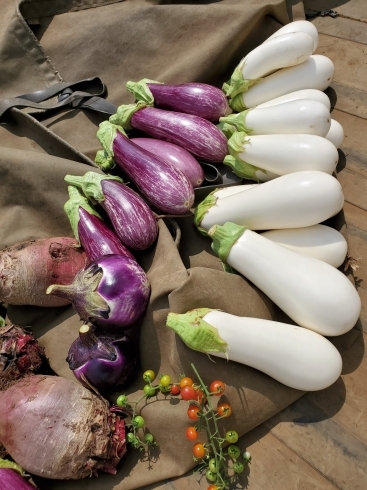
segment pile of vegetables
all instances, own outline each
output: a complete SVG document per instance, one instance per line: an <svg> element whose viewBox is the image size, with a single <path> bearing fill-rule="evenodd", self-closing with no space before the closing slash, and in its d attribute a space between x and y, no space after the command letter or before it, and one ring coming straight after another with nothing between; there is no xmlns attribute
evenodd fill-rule
<svg viewBox="0 0 367 490"><path fill-rule="evenodd" d="M138 436L145 422L122 394L112 406L101 396L129 386L139 368L139 351L130 334L147 310L151 284L137 257L154 246L158 235L157 219L165 215L176 217L192 215L196 189L206 181L202 164L227 164L238 177L254 182L212 191L195 209L194 226L212 241L212 247L229 273L237 272L253 283L289 316L295 325L234 315L202 306L184 314L168 313L167 327L173 329L191 349L247 365L294 389L308 391L325 389L339 379L343 359L327 337L342 335L355 326L362 303L354 286L339 269L347 255L347 242L339 232L321 223L339 213L344 204L343 190L334 175L344 134L341 125L330 117L330 101L323 91L331 84L335 67L329 58L315 54L319 37L314 25L304 20L287 24L242 59L222 89L201 82L170 85L147 79L127 83L127 90L135 96L134 103L120 106L115 114L100 124L97 135L102 147L95 159L101 170L65 176L69 197L64 206L74 236L41 239L17 244L3 250L0 255L0 303L17 305L58 306L71 304L83 323L66 359L75 376L75 383L56 376L32 374L38 366L31 338L22 337L14 326L0 330L6 339L0 353L0 375L21 371L25 365L31 373L0 394L0 440L14 461L31 474L52 478L73 479L96 475L99 470L113 474L129 443L138 449L156 443L152 435ZM159 392L180 395L191 405L190 419L200 421L200 427L217 416L208 399L212 394L195 370L200 385L184 398L184 385L172 383L168 375L161 376L159 385L152 384L156 374L145 373L144 399ZM194 458L202 463L211 489L222 490L228 482L222 447L225 442L235 442L236 433L222 438L213 433L207 446L195 443ZM234 464L240 474L250 458L248 454ZM190 426L187 438L195 440L198 430ZM240 456L234 444L230 456L236 460ZM16 355L9 361L9 345ZM227 417L230 406L223 410L222 416Z"/></svg>

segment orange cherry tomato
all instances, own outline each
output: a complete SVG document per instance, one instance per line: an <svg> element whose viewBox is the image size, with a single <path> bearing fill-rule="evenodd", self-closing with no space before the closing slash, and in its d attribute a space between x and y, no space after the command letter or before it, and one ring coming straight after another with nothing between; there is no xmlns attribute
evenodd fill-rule
<svg viewBox="0 0 367 490"><path fill-rule="evenodd" d="M218 380L214 380L210 385L209 389L210 393L216 396L219 396L224 393L225 389L225 385L222 381Z"/></svg>
<svg viewBox="0 0 367 490"><path fill-rule="evenodd" d="M232 414L232 407L227 403L222 403L217 406L217 411L219 416L227 418Z"/></svg>
<svg viewBox="0 0 367 490"><path fill-rule="evenodd" d="M193 382L192 378L188 377L184 377L182 378L181 379L179 384L182 389L184 386L192 386L194 382Z"/></svg>
<svg viewBox="0 0 367 490"><path fill-rule="evenodd" d="M218 490L219 487L216 485L212 484L208 486L207 490Z"/></svg>
<svg viewBox="0 0 367 490"><path fill-rule="evenodd" d="M189 405L187 412L188 417L192 420L198 420L200 417L200 407L196 406L198 405L190 404L192 405Z"/></svg>
<svg viewBox="0 0 367 490"><path fill-rule="evenodd" d="M186 435L187 439L192 440L196 440L198 437L198 433L196 428L192 426L191 426L186 429Z"/></svg>
<svg viewBox="0 0 367 490"><path fill-rule="evenodd" d="M204 457L206 452L205 449L204 445L201 443L196 443L193 447L193 453L196 458L202 458Z"/></svg>

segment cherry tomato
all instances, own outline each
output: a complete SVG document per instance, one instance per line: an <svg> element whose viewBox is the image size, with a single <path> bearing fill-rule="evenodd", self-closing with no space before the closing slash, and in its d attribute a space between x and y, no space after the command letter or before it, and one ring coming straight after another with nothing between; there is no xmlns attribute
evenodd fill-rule
<svg viewBox="0 0 367 490"><path fill-rule="evenodd" d="M225 438L227 442L232 443L232 444L237 442L239 437L237 432L232 430L228 431L227 430Z"/></svg>
<svg viewBox="0 0 367 490"><path fill-rule="evenodd" d="M187 439L192 440L196 440L198 437L198 433L196 428L192 426L191 426L186 429L186 435Z"/></svg>
<svg viewBox="0 0 367 490"><path fill-rule="evenodd" d="M159 385L160 384L162 386L166 386L170 385L171 381L171 377L168 375L163 375L160 379Z"/></svg>
<svg viewBox="0 0 367 490"><path fill-rule="evenodd" d="M196 392L196 398L200 404L204 404L206 401L206 396L204 392L199 388L195 390Z"/></svg>
<svg viewBox="0 0 367 490"><path fill-rule="evenodd" d="M233 469L235 473L239 474L243 472L244 470L244 465L240 462L235 462L233 465Z"/></svg>
<svg viewBox="0 0 367 490"><path fill-rule="evenodd" d="M232 414L232 407L227 403L222 403L217 406L217 411L219 415L219 416L227 418Z"/></svg>
<svg viewBox="0 0 367 490"><path fill-rule="evenodd" d="M219 490L219 487L216 485L212 485L212 484L208 486L207 490Z"/></svg>
<svg viewBox="0 0 367 490"><path fill-rule="evenodd" d="M144 437L144 439L145 443L149 445L154 443L154 438L152 434L150 433L146 433Z"/></svg>
<svg viewBox="0 0 367 490"><path fill-rule="evenodd" d="M170 386L159 385L159 389L162 393L166 393L170 392Z"/></svg>
<svg viewBox="0 0 367 490"><path fill-rule="evenodd" d="M143 387L143 391L146 396L149 397L154 396L155 394L155 388L151 387L152 386L148 384Z"/></svg>
<svg viewBox="0 0 367 490"><path fill-rule="evenodd" d="M203 444L201 443L196 443L193 447L193 453L196 458L203 458L205 455L205 448Z"/></svg>
<svg viewBox="0 0 367 490"><path fill-rule="evenodd" d="M214 380L210 385L209 389L210 393L216 396L219 396L224 393L225 389L225 385L222 381L218 380Z"/></svg>
<svg viewBox="0 0 367 490"><path fill-rule="evenodd" d="M207 470L205 475L208 480L211 481L215 481L217 477L217 475L213 472L211 470Z"/></svg>
<svg viewBox="0 0 367 490"><path fill-rule="evenodd" d="M139 416L135 416L133 420L133 424L138 428L142 428L143 427L145 422L143 417L138 415Z"/></svg>
<svg viewBox="0 0 367 490"><path fill-rule="evenodd" d="M190 400L196 400L197 394L195 389L191 386L185 386L181 388L181 397L182 399L187 401Z"/></svg>
<svg viewBox="0 0 367 490"><path fill-rule="evenodd" d="M147 382L151 382L155 379L156 375L155 375L154 371L150 370L148 370L143 373L143 380Z"/></svg>
<svg viewBox="0 0 367 490"><path fill-rule="evenodd" d="M246 464L250 463L251 461L251 454L247 451L246 450L243 454L243 458Z"/></svg>
<svg viewBox="0 0 367 490"><path fill-rule="evenodd" d="M193 382L192 378L188 377L184 376L186 377L181 378L180 383L180 387L183 388L185 386L192 386L194 382Z"/></svg>
<svg viewBox="0 0 367 490"><path fill-rule="evenodd" d="M133 433L129 433L128 432L127 437L128 442L133 442L136 438L136 437Z"/></svg>
<svg viewBox="0 0 367 490"><path fill-rule="evenodd" d="M170 387L170 391L172 395L178 395L180 392L180 386L175 384L174 384Z"/></svg>
<svg viewBox="0 0 367 490"><path fill-rule="evenodd" d="M126 405L128 401L128 400L126 395L121 395L117 398L116 403L119 406L126 406Z"/></svg>
<svg viewBox="0 0 367 490"><path fill-rule="evenodd" d="M192 405L189 405L187 412L188 417L192 420L198 420L200 417L200 407L196 406L198 405L190 404Z"/></svg>
<svg viewBox="0 0 367 490"><path fill-rule="evenodd" d="M209 470L213 473L217 473L218 470L217 465L215 458L211 458L213 459L210 459L209 464L208 462Z"/></svg>
<svg viewBox="0 0 367 490"><path fill-rule="evenodd" d="M235 445L232 445L228 446L227 452L230 457L234 459L237 459L240 455L241 453L239 448Z"/></svg>

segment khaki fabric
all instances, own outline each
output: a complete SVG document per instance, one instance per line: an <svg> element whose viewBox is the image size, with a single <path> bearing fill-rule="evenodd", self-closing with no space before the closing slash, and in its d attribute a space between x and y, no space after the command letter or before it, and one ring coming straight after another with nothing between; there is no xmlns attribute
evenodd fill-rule
<svg viewBox="0 0 367 490"><path fill-rule="evenodd" d="M108 87L108 99L116 105L133 101L125 89L125 82L145 77L166 82L202 81L220 86L230 75L240 58L289 20L285 2L280 0L165 1L121 0L8 0L0 3L0 100L48 87L63 80L69 82L99 75ZM235 429L242 435L299 398L303 393L286 387L254 369L220 359L211 360L206 356L188 349L174 333L164 326L169 311L180 313L195 307L214 307L238 315L289 321L271 301L240 275L225 273L219 260L210 249L210 240L199 234L189 217L177 219L181 232L181 243L175 243L164 221L159 220L159 237L155 246L138 257L150 280L152 291L147 314L129 333L139 341L141 365L136 381L127 391L131 401L139 398L143 384L141 371L152 369L158 374L170 374L174 381L183 373L192 375L191 363L195 364L206 384L219 377L228 385L226 396L234 407L234 416L222 425L223 429ZM99 147L95 134L98 124L105 117L90 111L63 109L50 114L13 109L0 127L0 248L31 238L71 235L71 228L62 208L67 197L67 186L63 179L66 174L82 175L93 166L93 158ZM105 475L80 481L34 479L41 490L63 489L130 490L183 474L194 466L191 454L191 443L184 438L187 403L160 395L141 405L147 427L157 439L159 447L143 458L139 452L130 450L121 462L116 476ZM75 379L64 360L81 323L71 307L56 308L8 307L9 320L20 325L30 325L43 346L56 374ZM338 339L338 347L343 353L353 341L353 333ZM341 212L331 225L346 232ZM111 402L117 398L117 393L110 396Z"/></svg>

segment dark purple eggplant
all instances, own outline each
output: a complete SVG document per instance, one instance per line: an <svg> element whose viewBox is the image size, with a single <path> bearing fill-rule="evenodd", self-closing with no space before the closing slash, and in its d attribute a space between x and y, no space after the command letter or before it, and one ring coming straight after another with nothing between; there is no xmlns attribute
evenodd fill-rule
<svg viewBox="0 0 367 490"><path fill-rule="evenodd" d="M115 162L131 180L136 184L140 191L154 207L166 213L173 215L185 214L192 206L195 198L193 186L181 171L152 153L145 150L129 140L121 128L107 121L100 123L97 135L104 149L96 154L96 163L104 170L113 167Z"/></svg>
<svg viewBox="0 0 367 490"><path fill-rule="evenodd" d="M165 84L155 81L147 79L143 79L138 82L127 82L126 86L129 91L134 94L136 100L158 108L195 115L213 122L218 122L219 118L228 114L230 110L226 96L222 90L209 84L199 83Z"/></svg>
<svg viewBox="0 0 367 490"><path fill-rule="evenodd" d="M107 255L92 262L77 274L72 284L68 285L51 285L45 293L69 299L82 321L92 323L100 327L112 330L123 330L132 326L145 312L150 294L150 284L144 271L136 261L119 255Z"/></svg>
<svg viewBox="0 0 367 490"><path fill-rule="evenodd" d="M0 490L37 490L37 487L36 487L27 481L29 480L25 478L25 471L17 464L9 460L4 459L0 459Z"/></svg>
<svg viewBox="0 0 367 490"><path fill-rule="evenodd" d="M184 174L192 184L194 188L201 186L204 180L204 173L203 169L197 160L185 149L172 143L153 138L145 138L131 138L131 141L139 146L163 159L183 172Z"/></svg>
<svg viewBox="0 0 367 490"><path fill-rule="evenodd" d="M110 220L117 236L124 245L134 250L144 250L150 247L156 240L158 233L158 228L156 220L152 211L144 200L135 192L123 183L121 178L100 174L96 172L89 171L82 177L78 176L66 175L64 180L73 186L81 188L85 196L94 202L97 202L104 209ZM117 251L113 251L109 252L126 255Z"/></svg>
<svg viewBox="0 0 367 490"><path fill-rule="evenodd" d="M79 328L79 337L72 343L66 360L75 377L87 388L90 384L101 393L106 393L121 388L131 382L136 373L137 365L137 349L135 345L127 335L123 333L108 332L101 329L84 325Z"/></svg>
<svg viewBox="0 0 367 490"><path fill-rule="evenodd" d="M88 258L89 262L105 255L116 254L124 256L134 260L135 259L131 252L124 246L115 234L106 224L90 204L88 200L75 186L69 186L68 189L70 199L64 204L64 209L69 219L75 238L83 248Z"/></svg>
<svg viewBox="0 0 367 490"><path fill-rule="evenodd" d="M153 107L148 107L142 103L118 106L117 113L110 117L110 122L120 126L124 129L129 129L133 128L139 130L152 137L170 142L182 147L198 158L213 163L222 163L228 152L226 137L215 124L205 119L194 115L160 109Z"/></svg>

